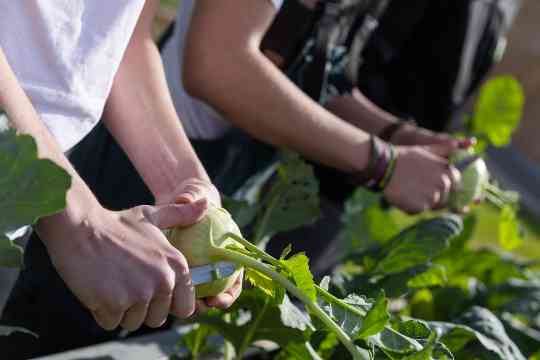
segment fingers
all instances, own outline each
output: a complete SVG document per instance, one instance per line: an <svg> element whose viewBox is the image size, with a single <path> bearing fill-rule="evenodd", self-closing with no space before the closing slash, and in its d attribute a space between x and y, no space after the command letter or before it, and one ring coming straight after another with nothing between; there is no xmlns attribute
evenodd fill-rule
<svg viewBox="0 0 540 360"><path fill-rule="evenodd" d="M167 319L171 305L172 301L172 293L166 295L162 295L157 297L153 299L149 306L147 316L145 322L149 327L156 328L160 327L164 324Z"/></svg>
<svg viewBox="0 0 540 360"><path fill-rule="evenodd" d="M175 316L181 319L184 319L192 316L195 311L196 305L195 291L187 265L185 270L180 273L177 273L176 285L173 294L170 312Z"/></svg>
<svg viewBox="0 0 540 360"><path fill-rule="evenodd" d="M104 308L100 308L93 311L92 310L92 314L95 320L99 326L108 331L111 331L117 328L120 324L123 318L124 312L123 310L116 311L112 310L107 310Z"/></svg>
<svg viewBox="0 0 540 360"><path fill-rule="evenodd" d="M450 141L450 142L442 144L436 144L425 146L425 149L431 153L435 155L445 159L449 158L452 153L456 151L458 147L458 143L453 141Z"/></svg>
<svg viewBox="0 0 540 360"><path fill-rule="evenodd" d="M208 201L204 198L191 203L177 204L172 204L160 206L151 206L145 205L141 207L144 215L146 219L159 228L162 229L170 228L176 226L185 226L193 224L201 220L205 213L208 207Z"/></svg>
<svg viewBox="0 0 540 360"><path fill-rule="evenodd" d="M133 306L125 313L122 321L120 325L126 330L130 331L134 331L141 327L145 320L147 316L148 307L148 303L140 303Z"/></svg>
<svg viewBox="0 0 540 360"><path fill-rule="evenodd" d="M237 278L232 287L223 293L211 298L206 299L206 304L211 307L216 307L224 310L230 307L236 300L240 295L242 291L243 277L243 272Z"/></svg>

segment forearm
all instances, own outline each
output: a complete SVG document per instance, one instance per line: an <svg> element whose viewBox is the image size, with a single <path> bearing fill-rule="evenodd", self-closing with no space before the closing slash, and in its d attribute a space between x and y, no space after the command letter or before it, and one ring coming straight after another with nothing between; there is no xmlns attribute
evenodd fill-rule
<svg viewBox="0 0 540 360"><path fill-rule="evenodd" d="M220 34L219 20L211 17L222 16L227 19L228 14L218 13L208 15L204 22L199 22L195 13L186 46L184 76L184 82L188 91L212 105L237 127L241 128L262 141L297 151L310 159L347 172L363 169L368 162L369 152L368 135L338 118L307 97L275 66L258 50L259 39L243 39L244 29L239 29L237 34L229 28L232 33L227 36ZM254 8L251 12L252 17L263 16L262 9ZM200 13L206 10L203 2L198 2ZM257 6L255 1L248 6Z"/></svg>
<svg viewBox="0 0 540 360"><path fill-rule="evenodd" d="M87 212L99 207L97 201L87 186L78 175L65 156L57 143L35 111L30 101L20 86L3 53L0 48L0 107L7 113L11 126L21 133L32 135L37 144L38 153L41 158L48 158L66 170L72 178L72 185L67 194L67 207L62 213L45 218L40 221L38 228L44 224L54 223L60 220L83 223Z"/></svg>
<svg viewBox="0 0 540 360"><path fill-rule="evenodd" d="M334 114L355 126L371 134L378 134L387 126L400 120L397 117L380 108L363 95L357 88L354 88L351 94L337 96L332 99L326 104L326 108Z"/></svg>
<svg viewBox="0 0 540 360"><path fill-rule="evenodd" d="M106 107L104 119L106 125L127 154L149 188L156 198L172 193L181 182L188 178L194 178L209 181L207 174L199 161L184 132L173 105L167 86L159 52L145 27L145 16L151 16L144 13L130 43L116 77Z"/></svg>

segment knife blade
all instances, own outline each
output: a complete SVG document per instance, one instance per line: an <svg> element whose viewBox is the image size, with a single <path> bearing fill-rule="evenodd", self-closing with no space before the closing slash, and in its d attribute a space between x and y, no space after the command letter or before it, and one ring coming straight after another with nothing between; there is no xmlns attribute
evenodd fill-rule
<svg viewBox="0 0 540 360"><path fill-rule="evenodd" d="M222 262L213 263L202 266L190 268L190 271L193 285L198 285L207 283L227 277L233 274L236 270L236 265L233 263L224 261Z"/></svg>

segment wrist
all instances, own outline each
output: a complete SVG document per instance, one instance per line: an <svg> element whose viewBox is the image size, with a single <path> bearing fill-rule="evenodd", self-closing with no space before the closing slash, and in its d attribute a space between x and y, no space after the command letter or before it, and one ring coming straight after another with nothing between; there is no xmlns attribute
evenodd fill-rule
<svg viewBox="0 0 540 360"><path fill-rule="evenodd" d="M69 239L73 238L73 231L82 227L86 227L90 220L96 214L105 210L99 203L95 197L82 181L79 179L74 181L73 185L67 194L66 201L66 206L63 211L40 219L36 224L34 228L42 240L46 245L52 242L62 241L62 239ZM67 232L72 236L61 236Z"/></svg>
<svg viewBox="0 0 540 360"><path fill-rule="evenodd" d="M400 135L405 131L414 131L416 128L416 123L414 119L410 118L406 118L404 119L400 119L386 126L381 130L379 131L377 136L382 140L394 144L399 143L399 139Z"/></svg>
<svg viewBox="0 0 540 360"><path fill-rule="evenodd" d="M368 165L363 170L352 173L349 178L349 181L357 185L362 185L375 192L382 192L385 188L393 175L397 158L397 151L392 145L384 142L374 136L370 136L370 148Z"/></svg>

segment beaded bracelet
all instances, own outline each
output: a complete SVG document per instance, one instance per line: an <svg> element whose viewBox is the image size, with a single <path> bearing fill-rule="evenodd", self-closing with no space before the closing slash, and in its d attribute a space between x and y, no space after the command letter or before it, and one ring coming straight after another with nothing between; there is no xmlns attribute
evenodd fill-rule
<svg viewBox="0 0 540 360"><path fill-rule="evenodd" d="M393 174L395 167L396 157L395 150L393 146L384 142L372 135L370 138L371 150L369 163L365 170L351 175L350 179L354 184L364 186L372 191L379 192L383 191Z"/></svg>

